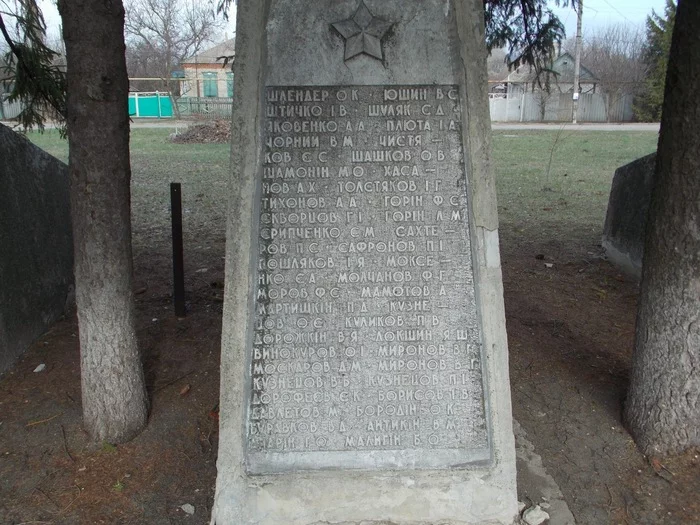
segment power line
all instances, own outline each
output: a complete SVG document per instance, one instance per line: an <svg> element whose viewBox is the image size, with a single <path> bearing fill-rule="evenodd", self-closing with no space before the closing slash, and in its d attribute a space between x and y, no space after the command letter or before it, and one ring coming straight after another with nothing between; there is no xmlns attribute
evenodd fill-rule
<svg viewBox="0 0 700 525"><path fill-rule="evenodd" d="M629 22L629 23L634 24L634 23L621 12L612 4L607 0L602 0L618 14L623 18Z"/></svg>

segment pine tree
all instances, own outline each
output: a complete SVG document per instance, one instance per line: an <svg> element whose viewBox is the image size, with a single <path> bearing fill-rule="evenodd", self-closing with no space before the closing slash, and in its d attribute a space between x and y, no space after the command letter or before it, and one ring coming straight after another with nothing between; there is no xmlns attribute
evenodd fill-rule
<svg viewBox="0 0 700 525"><path fill-rule="evenodd" d="M6 45L7 50L0 59L0 78L12 85L8 100L12 102L18 100L22 102L23 108L17 119L26 128L37 127L41 130L44 126L44 122L48 117L63 123L65 114L65 72L53 62L59 54L45 45L46 29L45 22L35 0L17 0L17 13L0 12L0 34ZM17 31L14 39L5 19L14 18Z"/></svg>
<svg viewBox="0 0 700 525"><path fill-rule="evenodd" d="M635 115L638 120L658 122L661 117L661 113L664 96L664 89L672 36L676 13L676 5L673 0L667 0L663 18L652 10L652 14L647 17L646 25L647 41L644 51L643 59L647 69L647 74L642 91L635 101L634 108Z"/></svg>

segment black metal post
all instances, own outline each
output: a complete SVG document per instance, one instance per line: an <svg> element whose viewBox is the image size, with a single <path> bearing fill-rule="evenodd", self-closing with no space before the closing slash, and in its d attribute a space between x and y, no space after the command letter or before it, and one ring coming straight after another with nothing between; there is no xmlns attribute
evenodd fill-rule
<svg viewBox="0 0 700 525"><path fill-rule="evenodd" d="M182 208L181 187L180 183L170 183L171 203L172 238L173 256L173 291L175 314L178 318L186 315L184 282L183 236L182 229Z"/></svg>

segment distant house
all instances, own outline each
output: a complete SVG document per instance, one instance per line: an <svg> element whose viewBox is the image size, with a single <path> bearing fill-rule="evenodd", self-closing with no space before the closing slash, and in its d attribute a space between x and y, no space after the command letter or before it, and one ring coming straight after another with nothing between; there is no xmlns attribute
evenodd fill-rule
<svg viewBox="0 0 700 525"><path fill-rule="evenodd" d="M229 98L233 96L233 75L231 71L231 58L225 68L223 59L216 60L220 57L232 57L235 53L235 39L233 38L225 41L196 55L184 60L181 65L184 75L182 90L182 97Z"/></svg>
<svg viewBox="0 0 700 525"><path fill-rule="evenodd" d="M539 83L534 69L526 65L521 66L509 74L505 81L508 86L508 93L514 95L522 93L541 91L545 85L549 85L549 93L573 93L575 59L570 53L564 53L555 59L549 68L540 74ZM579 81L580 93L595 93L599 80L591 71L581 64Z"/></svg>
<svg viewBox="0 0 700 525"><path fill-rule="evenodd" d="M498 98L505 97L507 90L507 84L503 81L493 80L489 79L488 84L488 88L489 98Z"/></svg>

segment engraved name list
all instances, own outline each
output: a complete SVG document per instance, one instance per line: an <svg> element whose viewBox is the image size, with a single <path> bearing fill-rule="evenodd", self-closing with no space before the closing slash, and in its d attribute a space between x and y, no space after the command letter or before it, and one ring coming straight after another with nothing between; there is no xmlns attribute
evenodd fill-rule
<svg viewBox="0 0 700 525"><path fill-rule="evenodd" d="M475 301L458 96L456 86L338 86L334 87L267 87L264 100L263 150L252 345L250 352L250 392L246 430L248 470L268 473L289 468L442 468L489 460L490 448L481 361L481 337Z"/></svg>

